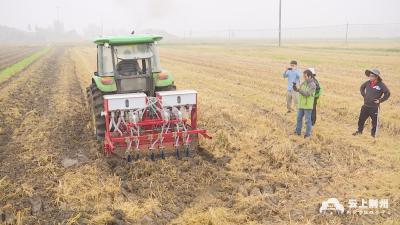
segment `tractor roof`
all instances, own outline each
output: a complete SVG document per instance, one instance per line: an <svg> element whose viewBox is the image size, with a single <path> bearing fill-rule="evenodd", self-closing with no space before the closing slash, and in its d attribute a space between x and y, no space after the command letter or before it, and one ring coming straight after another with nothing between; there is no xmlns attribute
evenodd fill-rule
<svg viewBox="0 0 400 225"><path fill-rule="evenodd" d="M135 44L152 43L160 40L164 37L160 36L154 35L126 35L124 36L116 36L102 37L98 38L93 42L99 45L103 45L103 44L107 43L111 45L120 45Z"/></svg>

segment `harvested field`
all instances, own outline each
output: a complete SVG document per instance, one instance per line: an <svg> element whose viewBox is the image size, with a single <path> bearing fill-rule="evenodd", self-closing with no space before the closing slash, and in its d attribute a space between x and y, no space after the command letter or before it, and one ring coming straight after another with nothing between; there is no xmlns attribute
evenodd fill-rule
<svg viewBox="0 0 400 225"><path fill-rule="evenodd" d="M144 159L131 164L112 157L104 157L97 142L92 140L84 90L90 83L90 76L96 68L95 46L85 47L55 47L44 56L0 86L0 192L0 218L4 223L17 224L384 224L400 224L400 139L399 93L400 89L400 51L388 51L384 48L368 49L361 46L356 49L348 49L293 46L281 49L259 45L163 45L160 52L163 67L173 72L178 89L192 88L199 92L200 126L208 129L214 139L202 141L199 154L193 158L178 160L172 157L154 162ZM286 83L281 74L291 59L298 59L301 68L316 67L319 80L326 90L319 106L318 121L311 138L305 140L293 134L296 114L285 114L285 91ZM352 137L362 100L359 94L359 86L365 79L363 69L378 66L384 74L384 80L393 93L390 100L383 104L380 134L376 141L367 135L368 125L364 136ZM321 202L331 197L337 198L343 203L352 198L360 200L374 198L389 199L390 214L372 215L319 215L318 210Z"/></svg>

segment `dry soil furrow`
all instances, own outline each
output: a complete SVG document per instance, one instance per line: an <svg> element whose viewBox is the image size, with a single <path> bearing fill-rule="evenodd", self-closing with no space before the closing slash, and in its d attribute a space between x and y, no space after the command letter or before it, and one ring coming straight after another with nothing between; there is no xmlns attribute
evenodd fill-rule
<svg viewBox="0 0 400 225"><path fill-rule="evenodd" d="M3 109L0 113L2 133L2 145L0 149L1 158L0 173L1 178L6 181L1 188L4 193L18 193L17 198L3 198L1 204L1 209L5 221L14 223L21 214L31 214L31 206L29 203L30 197L33 197L33 190L37 187L24 184L28 171L37 169L38 164L32 159L22 159L20 158L28 152L35 152L40 156L41 149L35 148L29 150L25 139L27 135L36 135L35 143L44 141L43 136L39 133L35 133L34 127L41 123L41 118L47 114L50 103L50 97L52 92L54 92L53 86L56 81L55 73L57 69L58 62L62 50L56 49L27 69L22 72L4 87L1 97L1 105ZM40 185L38 181L37 186Z"/></svg>
<svg viewBox="0 0 400 225"><path fill-rule="evenodd" d="M19 78L8 84L8 96L3 98L1 104L8 110L1 115L2 121L6 121L2 126L7 134L5 144L1 148L2 162L0 168L0 175L7 185L0 187L6 194L13 189L17 196L11 199L3 198L0 210L3 214L5 220L14 223L19 220L23 220L25 224L42 224L65 220L71 217L73 212L59 208L59 200L55 197L56 189L59 185L59 179L65 171L65 167L71 166L82 163L89 159L85 154L82 145L86 145L90 139L86 126L87 115L84 108L84 99L81 88L77 79L71 59L67 55L64 48L57 48L30 68L21 73Z"/></svg>
<svg viewBox="0 0 400 225"><path fill-rule="evenodd" d="M9 56L15 55L17 53L21 52L34 51L40 48L39 46L7 46L9 47L1 48L0 53L0 57L1 59Z"/></svg>
<svg viewBox="0 0 400 225"><path fill-rule="evenodd" d="M39 47L34 47L36 48L31 47L33 48L25 48L17 49L6 54L2 55L0 55L0 70L1 70L13 64L26 57L40 49Z"/></svg>
<svg viewBox="0 0 400 225"><path fill-rule="evenodd" d="M1 133L3 137L1 143L3 146L7 144L12 136L15 129L18 128L26 116L27 113L33 113L35 112L43 114L49 103L48 94L51 84L46 85L47 82L52 83L54 82L54 76L42 77L49 71L53 71L57 68L55 64L57 59L58 58L46 56L45 58L40 60L26 70L16 75L8 82L1 85L2 89L2 92L0 96L0 102L2 109L0 112L0 123ZM48 55L58 56L59 51L53 51ZM1 153L7 153L7 151L2 151Z"/></svg>

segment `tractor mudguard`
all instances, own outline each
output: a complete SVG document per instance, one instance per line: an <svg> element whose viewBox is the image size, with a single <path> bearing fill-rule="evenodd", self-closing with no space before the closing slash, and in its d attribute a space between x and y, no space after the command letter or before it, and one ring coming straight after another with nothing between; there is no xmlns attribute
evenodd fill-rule
<svg viewBox="0 0 400 225"><path fill-rule="evenodd" d="M117 91L117 90L116 84L114 79L113 77L113 82L110 84L103 84L101 80L102 78L103 77L96 76L92 76L92 81L96 84L97 88L103 92L113 92Z"/></svg>
<svg viewBox="0 0 400 225"><path fill-rule="evenodd" d="M173 85L173 74L170 72L166 70L162 70L162 72L166 73L168 74L168 75L167 79L162 80L158 79L158 76L161 72L157 72L153 73L153 77L155 81L155 86L158 87L164 87L168 86Z"/></svg>

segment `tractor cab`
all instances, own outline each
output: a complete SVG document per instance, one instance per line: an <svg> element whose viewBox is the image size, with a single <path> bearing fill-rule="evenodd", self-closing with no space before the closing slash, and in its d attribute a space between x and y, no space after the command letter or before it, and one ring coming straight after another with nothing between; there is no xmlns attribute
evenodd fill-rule
<svg viewBox="0 0 400 225"><path fill-rule="evenodd" d="M97 70L92 79L102 92L125 93L130 93L143 92L150 96L154 96L155 90L174 90L172 75L167 71L161 69L157 46L157 42L163 37L150 35L132 35L128 36L121 36L100 38L95 41L97 45Z"/></svg>

